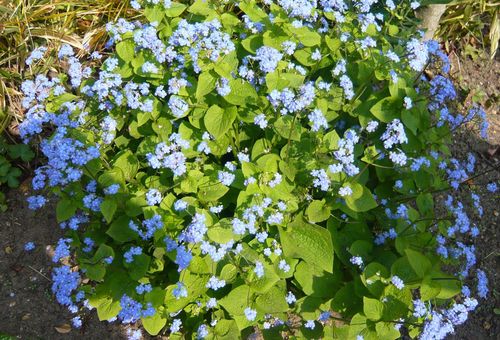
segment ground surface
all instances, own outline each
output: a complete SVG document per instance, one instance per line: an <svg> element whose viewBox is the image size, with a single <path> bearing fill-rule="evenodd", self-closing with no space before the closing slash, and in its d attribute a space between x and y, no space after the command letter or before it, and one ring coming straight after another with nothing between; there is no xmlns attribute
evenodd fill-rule
<svg viewBox="0 0 500 340"><path fill-rule="evenodd" d="M125 339L125 329L119 326L97 321L95 313L89 312L84 318L84 326L78 330L69 328L71 314L55 302L50 290L50 267L51 261L47 247L53 247L62 233L56 222L53 204L36 213L29 210L25 202L28 192L29 183L25 182L20 189L8 193L9 209L0 215L0 333L6 333L24 339ZM499 113L500 65L498 61L487 62L485 61L475 62L471 60L452 58L453 62L452 74L460 83L464 90L481 94L480 88L485 94L481 99L488 108L488 117L490 124L488 143L477 140L475 133L467 133L457 137L453 146L454 153L458 156L463 156L468 152L473 152L478 160L479 171L486 169L499 162L500 154L497 148L500 143L500 117ZM500 318L493 310L500 307L498 276L500 271L499 206L498 201L486 194L483 203L486 212L484 218L480 221L482 232L477 245L478 263L486 271L490 281L490 295L470 318L466 325L459 327L452 339L496 339L500 333ZM34 241L38 247L28 254L22 248L27 241ZM499 178L498 169L487 174L489 179ZM472 185L486 183L488 179L477 179Z"/></svg>
<svg viewBox="0 0 500 340"><path fill-rule="evenodd" d="M9 210L1 215L0 222L0 290L0 334L16 335L23 339L122 339L119 328L103 322L99 322L94 314L86 318L81 330L71 330L67 327L70 323L71 314L65 308L58 305L51 294L50 269L51 260L48 254L47 247L52 247L62 235L61 231L56 222L52 204L45 209L36 213L27 208L25 201L26 195L22 190L11 191L8 195ZM24 251L23 246L28 241L36 242L36 249L28 253Z"/></svg>

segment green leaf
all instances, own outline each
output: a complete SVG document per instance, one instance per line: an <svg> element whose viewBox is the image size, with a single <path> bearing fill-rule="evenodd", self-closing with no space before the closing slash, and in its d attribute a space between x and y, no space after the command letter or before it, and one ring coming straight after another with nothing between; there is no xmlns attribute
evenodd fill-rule
<svg viewBox="0 0 500 340"><path fill-rule="evenodd" d="M429 276L426 276L422 282L420 289L420 296L423 301L427 301L434 298L440 293L441 289L441 287L437 281L433 281Z"/></svg>
<svg viewBox="0 0 500 340"><path fill-rule="evenodd" d="M376 321L380 320L382 317L384 313L384 307L383 303L376 299L373 299L365 297L363 299L363 311L366 317L371 320Z"/></svg>
<svg viewBox="0 0 500 340"><path fill-rule="evenodd" d="M323 141L328 149L329 150L336 150L338 147L338 142L340 139L340 138L335 130L332 130L324 135L323 140Z"/></svg>
<svg viewBox="0 0 500 340"><path fill-rule="evenodd" d="M215 137L215 139L218 139L224 135L231 127L236 117L237 110L236 107L231 107L224 109L216 105L212 105L205 114L204 119L204 123L209 133Z"/></svg>
<svg viewBox="0 0 500 340"><path fill-rule="evenodd" d="M401 257L392 264L391 269L391 275L395 275L402 279L405 282L411 282L418 281L419 278L411 266L407 257Z"/></svg>
<svg viewBox="0 0 500 340"><path fill-rule="evenodd" d="M109 320L117 316L122 308L120 305L119 301L114 301L111 297L107 297L95 300L91 296L89 299L91 305L97 309L97 314L100 321Z"/></svg>
<svg viewBox="0 0 500 340"><path fill-rule="evenodd" d="M250 289L247 285L242 285L235 288L227 295L223 298L219 300L219 304L230 314L235 321L240 331L249 326L253 323L247 319L244 314L244 310L252 303L249 301L250 293Z"/></svg>
<svg viewBox="0 0 500 340"><path fill-rule="evenodd" d="M129 217L122 215L117 218L111 225L109 229L105 232L116 241L120 243L128 242L137 239L138 237L137 233L131 229L130 230L129 224L130 220Z"/></svg>
<svg viewBox="0 0 500 340"><path fill-rule="evenodd" d="M135 46L133 41L129 39L120 42L116 44L116 51L119 57L123 60L127 62L129 62L133 60L135 56Z"/></svg>
<svg viewBox="0 0 500 340"><path fill-rule="evenodd" d="M354 211L359 212L364 212L373 209L378 206L378 205L373 196L370 190L364 186L358 183L351 183L350 186L353 192L351 195L346 197L345 200L348 207Z"/></svg>
<svg viewBox="0 0 500 340"><path fill-rule="evenodd" d="M315 264L307 263L303 261L300 261L295 270L294 277L296 279L304 293L309 296L324 297L333 297L337 291L338 287L339 279L332 274L318 268Z"/></svg>
<svg viewBox="0 0 500 340"><path fill-rule="evenodd" d="M265 314L269 313L275 314L281 312L286 312L289 308L288 304L287 304L285 299L286 291L279 286L281 285L275 285L264 294L259 296L256 300L256 304L257 310Z"/></svg>
<svg viewBox="0 0 500 340"><path fill-rule="evenodd" d="M377 322L375 326L377 335L378 338L383 339L389 340L393 340L397 339L401 337L401 335L399 331L394 328L395 324L390 322Z"/></svg>
<svg viewBox="0 0 500 340"><path fill-rule="evenodd" d="M111 197L106 197L101 204L100 208L103 215L106 221L109 223L111 222L115 213L117 209L117 204L115 200Z"/></svg>
<svg viewBox="0 0 500 340"><path fill-rule="evenodd" d="M260 278L255 277L255 278L250 284L251 290L262 294L266 292L270 289L280 281L280 277L276 273L274 270L274 266L268 264L264 262L263 267L264 265L264 271L265 275Z"/></svg>
<svg viewBox="0 0 500 340"><path fill-rule="evenodd" d="M243 106L253 105L257 105L258 95L254 87L249 83L241 79L234 79L229 79L229 84L231 91L228 95L224 97L224 100L234 105Z"/></svg>
<svg viewBox="0 0 500 340"><path fill-rule="evenodd" d="M417 135L417 131L419 126L419 122L420 122L419 118L416 114L415 110L410 110L402 109L401 118L402 121L405 126L412 131L414 135Z"/></svg>
<svg viewBox="0 0 500 340"><path fill-rule="evenodd" d="M289 28L292 33L296 36L297 40L301 42L303 45L308 47L315 46L319 45L321 42L321 36L316 32L311 29L311 28L304 26L297 28L294 27L290 25Z"/></svg>
<svg viewBox="0 0 500 340"><path fill-rule="evenodd" d="M61 199L58 203L56 207L56 217L58 222L62 222L65 221L74 216L75 212L76 214L77 207L73 201L69 199Z"/></svg>
<svg viewBox="0 0 500 340"><path fill-rule="evenodd" d="M330 233L325 229L319 226L305 222L300 213L292 223L288 224L286 230L280 228L279 232L285 256L296 258L301 258L307 262L316 265L327 272L332 273L333 267L333 247Z"/></svg>
<svg viewBox="0 0 500 340"><path fill-rule="evenodd" d="M214 328L214 335L216 335L216 339L224 339L231 340L236 339L240 337L240 333L238 329L238 327L235 321L233 320L228 320L223 319L219 320Z"/></svg>
<svg viewBox="0 0 500 340"><path fill-rule="evenodd" d="M212 7L214 7L213 3L205 0L197 0L188 8L188 12L192 13L193 14L202 16L210 18L215 17L219 16L218 15L217 11Z"/></svg>
<svg viewBox="0 0 500 340"><path fill-rule="evenodd" d="M420 278L423 278L426 274L432 267L432 265L430 261L426 256L421 253L411 249L406 249L405 252L406 254L411 267Z"/></svg>
<svg viewBox="0 0 500 340"><path fill-rule="evenodd" d="M324 221L328 219L330 215L330 209L326 204L325 200L324 199L320 201L318 200L313 200L309 205L306 210L306 214L310 222L320 222Z"/></svg>
<svg viewBox="0 0 500 340"><path fill-rule="evenodd" d="M447 4L452 2L454 0L421 0L420 3L421 6L424 6L436 4Z"/></svg>
<svg viewBox="0 0 500 340"><path fill-rule="evenodd" d="M214 67L214 71L220 76L232 80L234 72L238 69L238 56L236 55L236 51L234 51L228 54L227 54L221 58L215 63ZM231 93L234 89L231 87ZM231 86L231 81L229 85Z"/></svg>
<svg viewBox="0 0 500 340"><path fill-rule="evenodd" d="M157 311L153 316L145 318L141 318L142 324L147 332L151 335L156 336L166 324L167 320L167 318L162 317L160 313Z"/></svg>
<svg viewBox="0 0 500 340"><path fill-rule="evenodd" d="M238 5L239 8L246 14L247 14L250 19L255 22L260 22L266 19L268 19L268 15L258 6L254 0L248 0L244 1L240 1Z"/></svg>
<svg viewBox="0 0 500 340"><path fill-rule="evenodd" d="M264 45L262 36L260 35L251 35L241 41L241 44L245 50L252 53L256 53L256 50Z"/></svg>
<svg viewBox="0 0 500 340"><path fill-rule="evenodd" d="M116 155L117 156L113 164L114 166L122 170L125 180L129 181L134 178L137 173L139 169L139 162L136 156L129 150L126 150Z"/></svg>
<svg viewBox="0 0 500 340"><path fill-rule="evenodd" d="M449 299L457 295L461 292L462 282L454 276L440 272L432 273L431 280L439 285L441 289L440 288L439 294L437 294L436 298L441 299Z"/></svg>
<svg viewBox="0 0 500 340"><path fill-rule="evenodd" d="M124 267L128 269L128 273L130 277L134 280L138 280L144 277L149 268L150 260L151 260L149 256L145 254L141 254L139 255L133 256L133 262L129 263L124 262Z"/></svg>
<svg viewBox="0 0 500 340"><path fill-rule="evenodd" d="M200 74L200 75L198 79L198 82L196 90L196 98L199 102L200 101L202 100L204 96L212 92L216 87L216 77L209 71L205 71Z"/></svg>
<svg viewBox="0 0 500 340"><path fill-rule="evenodd" d="M31 150L29 145L23 144L14 144L8 146L8 151L10 159L11 158L20 158L22 161L27 162L31 160L32 160L35 155L33 151Z"/></svg>
<svg viewBox="0 0 500 340"><path fill-rule="evenodd" d="M382 299L384 302L384 311L383 320L396 320L403 317L407 315L409 306L412 304L412 297L411 290L407 288L401 290L392 285L388 285L385 289Z"/></svg>
<svg viewBox="0 0 500 340"><path fill-rule="evenodd" d="M418 195L416 200L417 206L422 215L431 217L433 215L434 209L434 202L432 194L428 193L424 194L423 193Z"/></svg>
<svg viewBox="0 0 500 340"><path fill-rule="evenodd" d="M163 19L165 15L165 13L164 9L162 5L157 5L155 6L147 6L144 10L144 15L148 21L152 23L155 22L160 23Z"/></svg>
<svg viewBox="0 0 500 340"><path fill-rule="evenodd" d="M201 201L208 202L216 201L225 195L229 190L229 188L222 184L218 179L212 177L204 176L200 181L198 188L198 197Z"/></svg>
<svg viewBox="0 0 500 340"><path fill-rule="evenodd" d="M371 107L370 112L377 118L382 122L387 123L391 121L396 118L400 118L401 106L400 101L392 97L386 97L377 102L374 106Z"/></svg>
<svg viewBox="0 0 500 340"><path fill-rule="evenodd" d="M181 15L187 7L187 6L181 3L176 2L172 2L170 7L164 10L167 17L177 17Z"/></svg>
<svg viewBox="0 0 500 340"><path fill-rule="evenodd" d="M113 257L115 256L113 248L105 244L101 244L94 255L92 259L92 262L98 262L103 260L108 257Z"/></svg>
<svg viewBox="0 0 500 340"><path fill-rule="evenodd" d="M104 171L98 178L98 183L103 187L108 187L111 185L116 184L120 184L125 185L125 180L123 172L120 168L115 167L115 168L108 170Z"/></svg>
<svg viewBox="0 0 500 340"><path fill-rule="evenodd" d="M336 39L329 37L331 36L325 36L325 40L327 45L331 52L337 52L341 46L342 43L341 43L340 39L334 38Z"/></svg>
<svg viewBox="0 0 500 340"><path fill-rule="evenodd" d="M294 123L294 118L288 115L283 115L274 123L274 127L279 135L288 141L289 138L294 141L300 141L301 133L301 127L299 122L295 119Z"/></svg>

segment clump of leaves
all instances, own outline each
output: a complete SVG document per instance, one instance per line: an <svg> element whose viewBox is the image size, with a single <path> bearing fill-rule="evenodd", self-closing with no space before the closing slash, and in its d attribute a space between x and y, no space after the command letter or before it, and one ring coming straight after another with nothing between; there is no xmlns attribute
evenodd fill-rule
<svg viewBox="0 0 500 340"><path fill-rule="evenodd" d="M108 26L112 51L99 67L86 69L68 44L61 47L56 58L69 65L66 74L37 76L22 83L27 115L19 130L23 140L39 142L46 162L34 172L33 188L53 191L58 197L56 217L68 234L58 242L52 261L62 264L53 271L53 290L58 301L77 314L82 304L96 308L99 319L132 323L140 320L150 334L168 333L170 337L236 339L257 331L267 338L294 336L298 338L397 339L404 334L425 339L441 338L460 325L488 292L486 275L476 267L473 241L480 231L474 223L483 214L478 195L472 195L473 212L471 217L453 197L441 198L444 191L460 190L475 173L475 158L471 155L464 161L451 158L448 146L452 133L472 120L486 133L485 113L478 106L463 115L455 112L456 91L447 76L449 61L436 42L421 43L409 15L419 3L387 1L373 6L371 1L338 2L322 1L223 1L200 0L181 2L147 0L130 2L133 7L143 10L145 23L120 20ZM27 199L33 210L45 204L45 196L37 195ZM477 276L477 289L463 287L464 279ZM434 67L433 79L426 78L425 68Z"/></svg>
<svg viewBox="0 0 500 340"><path fill-rule="evenodd" d="M16 188L19 184L19 179L22 174L21 169L15 163L25 163L31 161L35 155L28 145L20 144L8 144L2 137L0 140L0 187L6 185L11 188Z"/></svg>

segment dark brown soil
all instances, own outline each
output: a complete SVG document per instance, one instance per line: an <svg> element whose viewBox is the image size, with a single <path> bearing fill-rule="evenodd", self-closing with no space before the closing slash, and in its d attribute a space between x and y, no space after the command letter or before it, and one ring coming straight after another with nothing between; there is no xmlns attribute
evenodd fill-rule
<svg viewBox="0 0 500 340"><path fill-rule="evenodd" d="M499 285L500 261L499 214L500 210L498 196L494 196L484 188L485 184L494 180L498 181L500 177L498 169L492 171L492 165L500 161L500 157L496 156L491 157L486 151L490 146L486 143L473 137L462 134L455 142L452 147L452 151L456 157L464 156L471 151L477 159L476 173L491 171L487 174L471 182L470 185L480 194L483 207L485 212L481 220L472 221L480 227L481 233L475 241L476 248L477 266L486 272L489 282L490 293L487 299L480 299L478 308L473 313L469 315L469 319L465 325L457 327L455 335L449 339L477 340L488 339L497 339L500 332L500 316L494 313L494 309L500 307L500 289ZM476 284L475 280L470 280L466 283L475 293ZM463 192L462 199L469 195Z"/></svg>
<svg viewBox="0 0 500 340"><path fill-rule="evenodd" d="M478 132L465 131L457 135L452 146L452 151L457 158L463 158L469 152L473 153L477 160L476 174L490 170L488 174L470 183L475 189L479 188L485 213L481 220L475 221L481 229L481 233L476 243L476 253L478 266L485 271L489 280L490 293L487 299L481 300L479 305L475 312L469 316L467 323L457 328L456 332L450 339L465 340L474 339L500 339L500 316L494 313L495 308L500 308L500 288L499 284L500 262L499 214L500 216L499 193L491 194L485 190L484 185L491 181L500 181L500 170L498 166L500 159L500 96L500 63L498 59L494 60L482 59L475 60L465 57L459 58L451 56L452 66L451 73L455 79L455 83L460 85L462 92L464 105L475 95L486 109L489 125L487 142L478 138ZM475 289L475 281L470 281L468 286Z"/></svg>
<svg viewBox="0 0 500 340"><path fill-rule="evenodd" d="M5 334L16 336L22 339L122 339L121 333L125 331L116 325L111 325L105 322L99 322L94 312L83 316L84 324L81 329L64 329L71 324L70 320L74 315L56 303L51 292L50 271L51 260L48 254L47 247L52 247L63 234L56 221L54 205L50 204L44 209L36 213L28 209L25 201L27 194L24 190L20 189L9 192L7 196L9 209L4 213L0 213L0 335ZM30 252L24 251L24 244L29 241L35 242L36 248ZM60 333L68 330L68 333Z"/></svg>

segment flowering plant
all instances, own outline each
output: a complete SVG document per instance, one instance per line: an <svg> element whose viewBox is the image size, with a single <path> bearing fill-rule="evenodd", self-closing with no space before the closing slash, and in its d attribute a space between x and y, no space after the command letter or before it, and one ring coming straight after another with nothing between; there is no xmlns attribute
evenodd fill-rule
<svg viewBox="0 0 500 340"><path fill-rule="evenodd" d="M96 309L100 320L139 321L151 335L166 331L172 336L235 338L260 331L266 338L286 333L306 338L397 339L402 332L427 339L441 338L466 319L478 302L463 281L475 272L473 240L480 228L471 222L462 204L449 195L439 214L433 192L459 187L474 171L473 156L465 163L449 158L449 135L459 126L485 116L477 107L463 117L451 104L456 94L446 75L450 64L435 42L421 43L412 22L406 19L418 2L394 1L264 0L175 2L148 0L131 2L143 12L149 23L119 21L108 25L111 53L98 68L83 67L69 46L63 46L57 56L68 63L68 75L50 78L41 75L23 84L27 113L19 131L27 142L41 135L40 147L47 160L32 180L36 190L49 189L58 195L57 218L69 237L59 240L53 261L65 263L53 271L53 290L58 301L77 314L81 305ZM487 291L485 274L478 270L478 296L485 298ZM46 203L44 195L30 197L30 206L36 209ZM429 80L422 73L428 66L443 72ZM473 200L478 214L482 214L478 198ZM102 57L94 51L92 64Z"/></svg>

